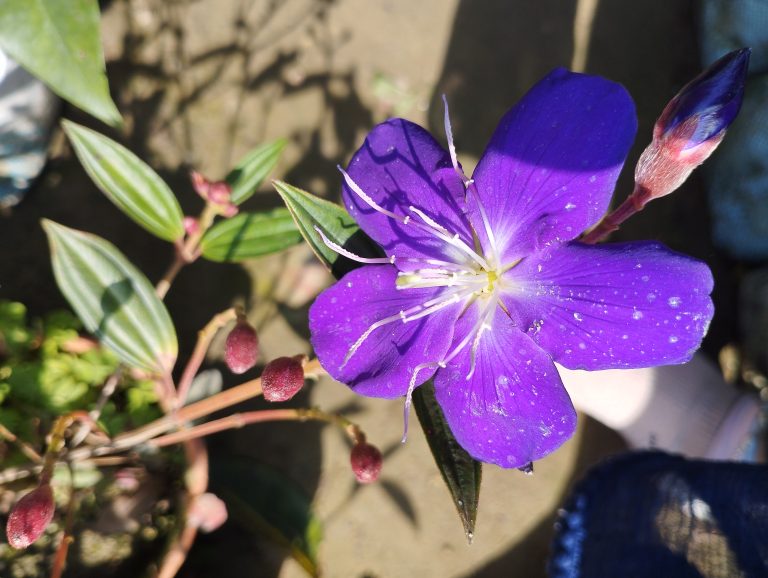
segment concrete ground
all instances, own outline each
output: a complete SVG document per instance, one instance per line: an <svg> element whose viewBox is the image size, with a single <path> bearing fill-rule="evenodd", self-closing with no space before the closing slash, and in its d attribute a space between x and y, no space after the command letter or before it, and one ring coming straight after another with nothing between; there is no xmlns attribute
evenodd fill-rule
<svg viewBox="0 0 768 578"><path fill-rule="evenodd" d="M584 63L585 70L623 82L637 101L640 123L638 143L630 158L630 168L648 139L653 121L667 100L697 69L694 0L603 1L445 0L115 0L104 7L103 34L111 88L126 121L126 132L115 136L156 168L169 181L189 213L200 210L186 175L190 167L219 179L242 154L263 141L286 136L291 143L275 176L334 200L340 181L335 166L346 162L372 125L392 115L405 116L442 134L442 109L436 104L441 92L449 96L458 151L466 167L473 167L500 116L539 78L554 66ZM250 453L283 469L312 494L325 532L319 555L326 577L451 577L542 576L555 511L570 483L591 464L622 447L615 434L585 419L577 436L552 456L537 463L534 477L486 466L474 543L469 545L419 428L400 446L402 402L358 398L330 379L322 379L300 400L330 410L346 408L387 456L381 482L358 489L348 469L348 447L337 431L299 424L251 429L211 440L215 451ZM168 246L149 238L122 216L94 189L59 135L52 160L40 184L0 227L0 269L17 272L0 290L0 298L22 299L34 313L64 304L53 283L38 218L46 217L108 237L156 280L172 255ZM305 312L315 292L330 281L303 246L280 256L240 266L197 263L181 274L167 301L179 325L183 352L190 352L195 331L213 314L234 302L247 305L260 331L264 359L309 351ZM297 563L230 527L201 541L183 576L214 576L226 567L226 576L302 576ZM699 257L711 257L702 194L694 182L686 193L638 218L628 238L658 238ZM253 209L278 205L279 199L267 187L246 205ZM67 116L94 125L81 113L68 107ZM618 195L629 188L625 174Z"/></svg>

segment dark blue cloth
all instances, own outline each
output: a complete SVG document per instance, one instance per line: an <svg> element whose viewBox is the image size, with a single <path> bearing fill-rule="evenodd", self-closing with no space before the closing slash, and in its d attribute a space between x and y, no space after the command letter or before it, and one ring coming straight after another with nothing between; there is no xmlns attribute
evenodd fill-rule
<svg viewBox="0 0 768 578"><path fill-rule="evenodd" d="M729 577L768 578L768 466L731 462L694 461L660 452L635 452L614 458L594 468L574 490L559 517L548 570L550 578L724 578Z"/></svg>

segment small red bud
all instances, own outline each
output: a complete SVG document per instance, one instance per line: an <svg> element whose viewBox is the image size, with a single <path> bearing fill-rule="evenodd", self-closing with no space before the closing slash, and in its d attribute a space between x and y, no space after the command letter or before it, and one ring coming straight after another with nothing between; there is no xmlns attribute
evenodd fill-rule
<svg viewBox="0 0 768 578"><path fill-rule="evenodd" d="M280 357L270 362L265 368L261 377L261 382L264 399L273 402L282 402L291 399L304 386L304 373L301 361L302 356L295 357Z"/></svg>
<svg viewBox="0 0 768 578"><path fill-rule="evenodd" d="M36 541L42 534L51 521L55 510L53 494L50 484L44 483L21 498L12 509L9 515L6 528L8 542L13 548L20 549L26 548Z"/></svg>
<svg viewBox="0 0 768 578"><path fill-rule="evenodd" d="M225 361L230 370L236 374L241 374L250 369L254 366L257 360L259 351L257 334L254 328L245 321L238 321L237 325L234 327L227 337L225 345Z"/></svg>
<svg viewBox="0 0 768 578"><path fill-rule="evenodd" d="M366 442L354 444L351 452L350 461L353 472L359 483L372 483L378 479L382 466L382 454L376 447Z"/></svg>

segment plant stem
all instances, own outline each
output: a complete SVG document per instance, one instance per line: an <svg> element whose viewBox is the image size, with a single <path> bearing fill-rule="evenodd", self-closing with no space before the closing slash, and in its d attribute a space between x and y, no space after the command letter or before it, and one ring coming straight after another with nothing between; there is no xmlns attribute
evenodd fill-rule
<svg viewBox="0 0 768 578"><path fill-rule="evenodd" d="M233 308L229 308L213 317L203 329L198 332L198 339L193 352L186 366L178 384L176 399L176 408L183 406L187 397L191 384L201 365L210 346L211 341L217 332L228 323L237 318L237 311Z"/></svg>
<svg viewBox="0 0 768 578"><path fill-rule="evenodd" d="M252 411L232 414L220 419L158 437L149 441L149 445L160 448L209 435L230 429L242 428L247 425L272 421L321 421L335 425L343 429L354 443L360 443L365 441L365 437L358 426L344 417L337 414L330 414L317 409L297 408L299 409L283 409Z"/></svg>
<svg viewBox="0 0 768 578"><path fill-rule="evenodd" d="M198 419L255 397L262 394L260 377L224 391L202 400L180 408L174 413L169 414L139 428L116 436L110 443L99 446L78 448L68 453L68 459L72 461L78 461L98 456L109 455L132 448L182 425L186 422ZM304 366L305 377L316 376L323 371L317 359L308 361Z"/></svg>
<svg viewBox="0 0 768 578"><path fill-rule="evenodd" d="M639 212L643 209L646 203L645 198L645 191L641 186L636 186L632 194L618 207L607 215L590 231L583 236L580 240L582 243L593 244L603 240L612 233L619 229L620 225L630 217Z"/></svg>
<svg viewBox="0 0 768 578"><path fill-rule="evenodd" d="M35 463L43 463L43 458L31 446L19 438L4 426L0 423L0 436L17 446L22 453Z"/></svg>

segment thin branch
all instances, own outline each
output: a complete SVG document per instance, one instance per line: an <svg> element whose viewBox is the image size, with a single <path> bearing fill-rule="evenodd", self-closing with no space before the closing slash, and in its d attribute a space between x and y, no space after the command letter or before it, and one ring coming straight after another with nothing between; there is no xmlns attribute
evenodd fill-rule
<svg viewBox="0 0 768 578"><path fill-rule="evenodd" d="M35 463L42 463L43 459L41 455L36 452L33 447L19 438L4 426L0 423L0 436L17 446L22 453Z"/></svg>
<svg viewBox="0 0 768 578"><path fill-rule="evenodd" d="M213 317L203 329L198 332L198 339L196 345L192 354L188 361L178 385L176 399L177 407L183 406L189 392L192 382L200 367L210 346L211 342L218 331L231 321L237 319L237 311L233 308L229 308Z"/></svg>

